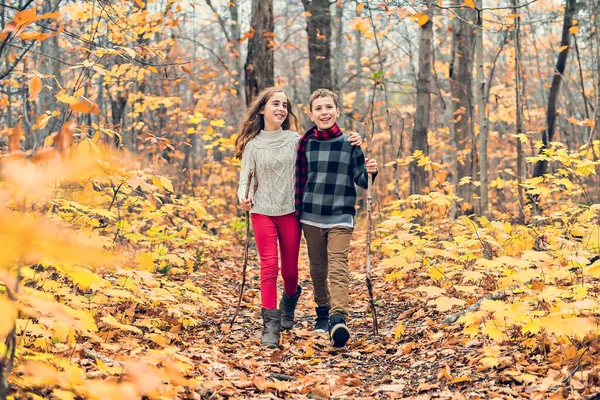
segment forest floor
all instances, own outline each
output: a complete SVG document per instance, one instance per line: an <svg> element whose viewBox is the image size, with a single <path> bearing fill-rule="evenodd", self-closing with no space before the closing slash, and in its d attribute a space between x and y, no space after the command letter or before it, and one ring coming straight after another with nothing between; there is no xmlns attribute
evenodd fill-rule
<svg viewBox="0 0 600 400"><path fill-rule="evenodd" d="M407 398L422 399L561 398L600 398L587 384L597 383L598 375L579 376L564 368L554 355L523 348L519 342L502 342L495 354L489 354L489 340L470 337L462 333L463 324L442 325L444 318L465 308L456 306L443 314L424 304L414 289L424 283L416 275L399 281L385 282L384 267L374 262L373 278L379 325L379 335L374 336L365 281L364 243L353 242L350 253L351 283L350 317L348 323L352 336L346 347L340 350L331 348L327 335L314 333L312 327L315 315L312 288L308 272L308 259L303 241L300 262L300 284L304 290L297 309L297 325L290 333L283 333L279 349L271 350L259 346L261 330L258 258L255 251L251 250L243 306L231 331L229 322L235 309L241 275L242 247L231 248L236 260L225 258L221 264L206 265L206 270L196 278L198 285L206 290L205 295L222 306L204 326L188 330L190 347L183 353L197 361L197 372L201 377L195 393L203 398L309 398L322 399L369 398L384 399ZM486 365L485 357L495 360L493 365ZM490 294L483 291L474 295L480 298ZM399 320L405 331L397 330Z"/></svg>

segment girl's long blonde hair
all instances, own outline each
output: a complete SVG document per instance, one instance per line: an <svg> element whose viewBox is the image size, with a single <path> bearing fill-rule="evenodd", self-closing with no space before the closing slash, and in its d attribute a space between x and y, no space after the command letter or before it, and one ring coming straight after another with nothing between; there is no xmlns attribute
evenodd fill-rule
<svg viewBox="0 0 600 400"><path fill-rule="evenodd" d="M288 114L281 127L284 130L292 130L297 131L299 127L298 119L294 112L289 96L280 88L274 87L270 87L261 91L253 101L249 107L240 126L239 132L235 142L235 157L241 159L245 148L248 142L259 134L264 127L264 117L261 112L273 94L281 92L286 94L287 102L287 108Z"/></svg>

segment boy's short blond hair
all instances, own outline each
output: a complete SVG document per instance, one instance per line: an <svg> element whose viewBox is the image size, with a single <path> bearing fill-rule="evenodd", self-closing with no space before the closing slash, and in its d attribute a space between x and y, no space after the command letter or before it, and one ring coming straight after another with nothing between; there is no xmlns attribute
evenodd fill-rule
<svg viewBox="0 0 600 400"><path fill-rule="evenodd" d="M309 100L309 109L312 113L312 105L315 100L319 98L327 97L331 97L336 107L338 107L338 96L332 91L328 89L324 88L320 88L318 89L317 89L310 95Z"/></svg>

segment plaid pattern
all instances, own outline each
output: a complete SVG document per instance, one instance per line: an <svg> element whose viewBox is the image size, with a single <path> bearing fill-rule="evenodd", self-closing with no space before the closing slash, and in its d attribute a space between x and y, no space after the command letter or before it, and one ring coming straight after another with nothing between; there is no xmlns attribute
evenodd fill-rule
<svg viewBox="0 0 600 400"><path fill-rule="evenodd" d="M303 135L300 139L297 146L297 151L295 177L295 213L297 218L299 219L302 211L302 204L304 191L308 177L308 163L306 153L306 149L308 142L311 137L315 137L319 140L329 140L340 136L343 133L336 122L331 128L325 131L319 131L315 125Z"/></svg>
<svg viewBox="0 0 600 400"><path fill-rule="evenodd" d="M300 204L301 218L309 221L321 223L338 223L351 218L355 215L356 192L355 184L367 189L368 181L368 174L366 170L364 155L360 147L352 146L348 141L348 135L344 134L338 137L327 140L318 140L314 137L307 139L305 155L307 162L306 182Z"/></svg>

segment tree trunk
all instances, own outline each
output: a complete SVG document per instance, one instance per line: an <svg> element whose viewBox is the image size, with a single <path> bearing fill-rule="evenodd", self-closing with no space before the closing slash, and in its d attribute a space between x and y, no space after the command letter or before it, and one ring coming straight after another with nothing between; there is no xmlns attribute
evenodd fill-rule
<svg viewBox="0 0 600 400"><path fill-rule="evenodd" d="M544 151L552 140L555 131L557 112L557 102L569 52L570 40L570 33L569 31L573 24L573 16L576 4L576 0L566 0L565 10L560 47L565 49L559 52L551 87L549 94L546 118L546 128L542 135L543 146L540 149L540 153ZM538 161L534 168L533 177L540 177L546 173L547 165L547 161Z"/></svg>
<svg viewBox="0 0 600 400"><path fill-rule="evenodd" d="M516 15L515 22L515 28L513 32L514 36L515 50L515 72L516 94L516 134L520 135L524 133L522 108L521 90L520 49L520 27L519 4L519 0L512 0L513 6L513 14ZM524 201L524 191L522 185L526 177L526 169L524 159L524 154L523 145L519 135L516 141L517 161L517 174L519 211L519 219L525 224Z"/></svg>
<svg viewBox="0 0 600 400"><path fill-rule="evenodd" d="M123 120L124 110L127 103L127 96L121 93L117 93L115 99L111 99L111 108L112 118L113 130L123 136L124 134L123 129ZM118 148L122 144L120 138L116 134L113 140L113 144Z"/></svg>
<svg viewBox="0 0 600 400"><path fill-rule="evenodd" d="M454 123L454 131L453 144L457 153L453 178L456 193L463 201L462 207L454 212L455 216L462 213L467 214L473 214L473 204L474 184L461 182L463 178L472 177L472 172L474 168L473 149L474 145L472 129L472 99L473 51L474 39L472 23L475 18L475 10L467 6L457 10L457 18L454 19L452 53L453 58L450 75Z"/></svg>
<svg viewBox="0 0 600 400"><path fill-rule="evenodd" d="M416 112L415 115L415 126L412 137L411 150L411 155L420 150L424 156L428 156L428 140L427 136L429 128L431 105L431 93L433 89L432 58L433 60L433 23L429 19L425 24L420 27L419 36L419 69L417 79ZM423 194L423 189L428 186L428 175L426 170L422 166L418 166L418 160L413 160L410 165L410 194Z"/></svg>
<svg viewBox="0 0 600 400"><path fill-rule="evenodd" d="M480 214L484 216L488 216L488 157L487 153L488 137L488 122L486 112L486 88L484 71L483 42L482 0L476 0L477 16L476 54L477 62L478 117L479 129L479 148L480 198Z"/></svg>
<svg viewBox="0 0 600 400"><path fill-rule="evenodd" d="M274 29L273 0L252 0L251 28L255 34L249 39L247 59L244 68L246 76L245 86L246 104L249 106L260 91L266 88L274 85L274 56L270 42L270 37L273 33Z"/></svg>
<svg viewBox="0 0 600 400"><path fill-rule="evenodd" d="M343 14L343 10L344 4L343 0L339 0L336 6L336 11L334 24L336 33L335 38L335 42L334 63L335 67L333 70L333 89L338 95L340 108L342 111L338 119L340 126L344 126L345 116L343 102L343 93L342 80L345 73L345 54L343 46L343 40L344 36L343 29L344 25Z"/></svg>
<svg viewBox="0 0 600 400"><path fill-rule="evenodd" d="M329 8L329 0L313 0L309 4L309 0L302 0L306 12L308 40L308 44L310 75L310 84L311 92L319 88L323 88L332 89L331 58L330 39L331 41L331 18Z"/></svg>
<svg viewBox="0 0 600 400"><path fill-rule="evenodd" d="M591 127L588 140L593 150L593 143L594 137L598 136L599 138L598 132L600 132L600 14L600 4L597 2L595 2L594 13L594 23L596 35L596 71L597 75L596 88L595 113L595 125L593 129ZM594 151L594 160L597 160L597 155Z"/></svg>
<svg viewBox="0 0 600 400"><path fill-rule="evenodd" d="M236 88L237 94L240 104L244 104L245 100L244 78L241 54L241 46L240 42L241 38L237 4L237 0L229 0L229 7L231 19L231 38L233 46L233 55L237 72L236 79Z"/></svg>

